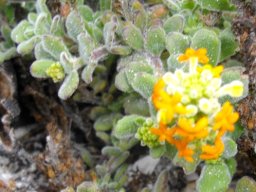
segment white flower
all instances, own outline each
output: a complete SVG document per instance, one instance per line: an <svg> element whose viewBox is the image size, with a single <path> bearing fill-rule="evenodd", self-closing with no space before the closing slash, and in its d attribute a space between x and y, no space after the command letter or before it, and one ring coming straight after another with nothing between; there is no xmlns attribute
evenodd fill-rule
<svg viewBox="0 0 256 192"><path fill-rule="evenodd" d="M219 78L213 78L210 82L208 86L207 86L205 90L205 94L209 97L213 97L217 96L217 93L221 86L222 80Z"/></svg>
<svg viewBox="0 0 256 192"><path fill-rule="evenodd" d="M196 115L198 111L198 109L196 105L194 105L190 104L192 105L187 105L186 108L186 115L187 117L191 117Z"/></svg>
<svg viewBox="0 0 256 192"><path fill-rule="evenodd" d="M199 101L199 108L202 112L206 114L210 114L212 112L213 108L213 106L211 100L205 98L201 98Z"/></svg>
<svg viewBox="0 0 256 192"><path fill-rule="evenodd" d="M242 96L244 90L244 86L242 82L238 80L235 80L230 83L223 86L219 89L218 94L220 96L228 95L232 97L238 97Z"/></svg>
<svg viewBox="0 0 256 192"><path fill-rule="evenodd" d="M182 80L186 77L187 74L183 72L185 71L178 69L177 69L174 74L175 74L176 78L181 81Z"/></svg>
<svg viewBox="0 0 256 192"><path fill-rule="evenodd" d="M190 102L191 101L189 96L184 94L185 95L182 95L181 103L182 102L184 104L186 104Z"/></svg>
<svg viewBox="0 0 256 192"><path fill-rule="evenodd" d="M202 82L206 82L211 80L213 77L213 75L211 71L206 69L207 70L203 70L201 74L201 78L200 78Z"/></svg>
<svg viewBox="0 0 256 192"><path fill-rule="evenodd" d="M170 72L168 72L164 74L163 79L166 84L172 84L177 85L179 83L179 79L172 73Z"/></svg>

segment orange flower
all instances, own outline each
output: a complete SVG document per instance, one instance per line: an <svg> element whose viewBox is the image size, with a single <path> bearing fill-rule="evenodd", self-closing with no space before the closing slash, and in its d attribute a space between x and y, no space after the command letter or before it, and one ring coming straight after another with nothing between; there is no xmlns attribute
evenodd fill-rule
<svg viewBox="0 0 256 192"><path fill-rule="evenodd" d="M191 162L195 161L194 160L192 156L193 156L194 152L194 150L188 147L188 144L189 142L185 140L176 140L173 144L175 145L178 151L178 155L179 157L183 157L186 161Z"/></svg>
<svg viewBox="0 0 256 192"><path fill-rule="evenodd" d="M217 136L215 140L215 141L214 145L207 145L209 144L202 146L202 154L200 156L201 159L206 160L216 159L220 157L219 156L223 153L224 149L224 145L221 139L222 138Z"/></svg>
<svg viewBox="0 0 256 192"><path fill-rule="evenodd" d="M217 130L222 129L223 131L227 130L229 131L233 131L234 129L234 123L238 120L239 116L240 115L236 112L233 112L233 106L228 102L229 101L225 102L220 112L219 111L215 117L215 125L213 127L214 130Z"/></svg>
<svg viewBox="0 0 256 192"><path fill-rule="evenodd" d="M168 141L170 144L173 140L172 139L173 131L172 129L168 129L166 125L160 122L159 124L159 128L151 128L150 131L154 134L158 136L159 138L158 137L159 142L163 142Z"/></svg>
<svg viewBox="0 0 256 192"><path fill-rule="evenodd" d="M154 134L158 136L159 143L160 142L164 142L166 141L171 144L176 146L176 149L177 147L179 157L183 157L185 159L189 162L193 162L193 160L192 156L194 153L195 152L191 149L187 147L187 146L189 142L187 139L181 139L177 140L173 137L177 129L175 128L169 128L164 124L160 122L159 127L160 128L151 128L150 131Z"/></svg>
<svg viewBox="0 0 256 192"><path fill-rule="evenodd" d="M192 58L197 58L200 63L205 64L209 62L209 59L206 54L207 52L208 51L204 48L201 48L197 50L191 49L193 48L190 48L186 49L186 50L185 54L183 54L178 57L178 61L182 62L185 61L186 61Z"/></svg>
<svg viewBox="0 0 256 192"><path fill-rule="evenodd" d="M202 67L197 67L197 71L200 73L204 70L208 69L209 70L210 70L214 78L215 77L220 77L220 76L223 71L224 67L221 65L214 67L209 64L207 64Z"/></svg>
<svg viewBox="0 0 256 192"><path fill-rule="evenodd" d="M152 96L152 101L156 109L159 110L160 114L160 118L162 122L166 124L171 122L175 114L185 114L186 112L186 108L182 105L180 103L181 99L181 95L179 94L170 95L164 90L165 88L165 84L162 78L155 84Z"/></svg>

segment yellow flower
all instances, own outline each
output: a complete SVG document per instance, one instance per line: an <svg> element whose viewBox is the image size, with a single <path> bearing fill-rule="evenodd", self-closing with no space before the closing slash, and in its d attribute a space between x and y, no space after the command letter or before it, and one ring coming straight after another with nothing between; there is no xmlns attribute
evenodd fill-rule
<svg viewBox="0 0 256 192"><path fill-rule="evenodd" d="M181 99L181 95L177 93L171 96L165 90L165 84L162 78L156 84L153 91L152 97L152 101L156 109L159 110L159 119L166 124L171 122L175 114L185 114L186 112L186 108L181 104L180 103Z"/></svg>
<svg viewBox="0 0 256 192"><path fill-rule="evenodd" d="M191 120L184 118L180 118L178 121L178 125L174 128L174 137L191 142L196 141L194 140L202 139L208 136L208 120L206 117L202 117L194 124Z"/></svg>
<svg viewBox="0 0 256 192"><path fill-rule="evenodd" d="M201 48L197 50L191 49L193 48L188 48L185 53L186 54L183 54L178 57L178 61L182 62L185 61L195 58L197 58L197 59L200 63L205 64L209 62L209 59L206 54L207 54L207 50L205 48Z"/></svg>
<svg viewBox="0 0 256 192"><path fill-rule="evenodd" d="M195 116L198 112L198 107L196 105L190 104L191 105L187 105L186 108L186 117L190 117Z"/></svg>
<svg viewBox="0 0 256 192"><path fill-rule="evenodd" d="M231 102L225 102L221 110L222 111L219 111L215 117L215 123L213 127L214 130L217 130L222 129L224 131L228 130L229 131L233 131L234 129L234 125L239 118L239 114L237 112L233 112L233 106L229 103Z"/></svg>
<svg viewBox="0 0 256 192"><path fill-rule="evenodd" d="M193 125L193 123L186 118L180 118L178 121L178 126L182 129L188 133L196 133L201 131L207 127L208 125L208 119L207 117L203 117L201 118L197 121L195 125Z"/></svg>
<svg viewBox="0 0 256 192"><path fill-rule="evenodd" d="M213 77L220 77L220 76L223 71L224 67L221 65L214 67L209 64L207 64L202 67L198 66L197 69L198 72L201 73L206 70L208 70L212 73Z"/></svg>
<svg viewBox="0 0 256 192"><path fill-rule="evenodd" d="M65 76L65 73L63 68L60 63L56 62L57 63L53 63L46 71L46 73L49 77L53 78L52 79L55 83L63 80Z"/></svg>

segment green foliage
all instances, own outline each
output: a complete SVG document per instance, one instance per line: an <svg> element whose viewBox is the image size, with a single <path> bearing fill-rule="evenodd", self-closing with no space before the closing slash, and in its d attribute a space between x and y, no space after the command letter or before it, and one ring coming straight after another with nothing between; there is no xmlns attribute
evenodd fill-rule
<svg viewBox="0 0 256 192"><path fill-rule="evenodd" d="M166 38L166 47L169 53L170 53L170 57L176 54L184 53L187 47L188 49L189 45L189 38L181 33L177 32L171 32L173 33L169 33Z"/></svg>
<svg viewBox="0 0 256 192"><path fill-rule="evenodd" d="M46 71L51 65L55 63L55 61L49 60L35 60L37 61L33 62L30 68L30 72L32 76L39 78L47 78L48 76L46 72Z"/></svg>
<svg viewBox="0 0 256 192"><path fill-rule="evenodd" d="M254 192L256 189L256 183L252 178L245 176L243 177L237 182L235 192Z"/></svg>
<svg viewBox="0 0 256 192"><path fill-rule="evenodd" d="M50 24L48 19L48 15L46 13L42 12L43 13L40 13L37 17L36 21L34 25L34 34L37 35L41 35L46 34L48 33L50 28Z"/></svg>
<svg viewBox="0 0 256 192"><path fill-rule="evenodd" d="M57 36L63 36L65 33L64 26L64 22L63 18L62 18L58 15L57 15L53 18L50 29L50 33Z"/></svg>
<svg viewBox="0 0 256 192"><path fill-rule="evenodd" d="M121 155L122 153L121 149L117 147L111 146L105 146L102 150L102 154L105 155L112 157L111 156L117 157Z"/></svg>
<svg viewBox="0 0 256 192"><path fill-rule="evenodd" d="M220 33L219 36L219 37L221 41L221 52L220 61L222 61L235 54L236 51L238 47L238 43L236 42L235 37L230 29L226 29Z"/></svg>
<svg viewBox="0 0 256 192"><path fill-rule="evenodd" d="M110 10L112 7L112 0L100 0L100 8L102 11L106 10Z"/></svg>
<svg viewBox="0 0 256 192"><path fill-rule="evenodd" d="M65 23L67 30L67 34L75 41L77 41L77 36L80 34L85 31L85 25L84 21L81 16L78 12L74 10L68 16Z"/></svg>
<svg viewBox="0 0 256 192"><path fill-rule="evenodd" d="M232 3L231 4L229 0L198 0L198 3L202 8L213 11L233 11L235 10L235 6Z"/></svg>
<svg viewBox="0 0 256 192"><path fill-rule="evenodd" d="M90 182L84 182L80 184L77 188L76 192L100 192L100 191L96 183Z"/></svg>
<svg viewBox="0 0 256 192"><path fill-rule="evenodd" d="M206 164L203 169L200 176L199 180L197 180L197 185L196 187L198 192L206 192L204 191L210 192L223 191L227 190L229 184L231 180L231 178L229 170L226 164L221 162L220 163L210 164Z"/></svg>
<svg viewBox="0 0 256 192"><path fill-rule="evenodd" d="M170 17L165 21L163 26L166 33L168 34L170 32L182 32L184 27L185 22L185 18L181 15L179 14L177 14Z"/></svg>
<svg viewBox="0 0 256 192"><path fill-rule="evenodd" d="M121 68L120 72L116 75L115 80L115 84L117 88L124 92L130 92L135 91L140 94L145 98L149 97L152 91L152 87L154 82L155 81L153 76L148 74L153 74L153 67L147 62L137 61L139 62L133 61L128 64L122 68ZM140 80L144 81L144 83L141 83Z"/></svg>
<svg viewBox="0 0 256 192"><path fill-rule="evenodd" d="M140 72L142 73L137 73L134 78L131 82L131 84L132 88L144 98L146 99L150 97L152 93L154 85L156 81L156 78L154 76L144 72Z"/></svg>
<svg viewBox="0 0 256 192"><path fill-rule="evenodd" d="M182 167L185 173L186 174L190 174L194 172L195 172L196 169L200 162L200 160L197 154L194 155L194 159L196 159L192 162L189 162L187 161L183 158L179 157L178 153L176 153L175 158L174 156L173 162L175 165L180 166Z"/></svg>
<svg viewBox="0 0 256 192"><path fill-rule="evenodd" d="M28 33L26 33L27 29L29 29L32 25L26 20L21 21L13 30L12 29L11 36L12 40L17 43L20 43L28 39L30 37L25 35Z"/></svg>
<svg viewBox="0 0 256 192"><path fill-rule="evenodd" d="M127 97L126 97L123 105L126 114L135 114L145 116L149 116L149 108L148 104L146 100L142 98L137 95L131 95Z"/></svg>
<svg viewBox="0 0 256 192"><path fill-rule="evenodd" d="M207 29L200 29L202 30L198 30L194 35L191 41L191 47L196 49L201 48L206 48L207 50L207 54L210 60L209 64L215 65L219 62L221 51L221 42L217 35L214 31Z"/></svg>
<svg viewBox="0 0 256 192"><path fill-rule="evenodd" d="M159 145L157 142L158 146L150 148L150 156L152 156L154 158L159 158L165 153L166 149L165 145ZM155 136L154 134L153 136Z"/></svg>
<svg viewBox="0 0 256 192"><path fill-rule="evenodd" d="M143 47L144 43L142 34L139 28L138 28L134 25L131 23L127 23L123 30L123 37L125 42L132 48L136 50L141 50Z"/></svg>
<svg viewBox="0 0 256 192"><path fill-rule="evenodd" d="M225 162L229 169L230 175L233 176L235 174L237 166L237 162L236 162L235 158L229 158L231 159L226 159Z"/></svg>
<svg viewBox="0 0 256 192"><path fill-rule="evenodd" d="M35 36L31 38L25 41L24 41L18 45L17 50L18 53L22 55L30 54L34 48L35 46L40 40L38 36Z"/></svg>
<svg viewBox="0 0 256 192"><path fill-rule="evenodd" d="M44 50L48 53L54 58L57 60L59 60L62 52L69 52L66 46L61 38L54 36L50 35L46 35L42 37L42 45Z"/></svg>
<svg viewBox="0 0 256 192"><path fill-rule="evenodd" d="M146 38L146 42L145 46L146 50L150 52L152 54L156 56L159 56L165 48L165 33L164 29L158 26L154 27L151 27L147 32Z"/></svg>
<svg viewBox="0 0 256 192"><path fill-rule="evenodd" d="M69 74L67 76L61 86L58 92L58 96L62 99L64 100L68 98L72 95L73 95L73 94L77 88L79 83L79 79L78 72L74 70L75 71L73 71Z"/></svg>
<svg viewBox="0 0 256 192"><path fill-rule="evenodd" d="M227 137L223 139L225 140L224 141L225 149L223 155L223 157L227 159L235 156L237 152L237 146L235 142L231 139Z"/></svg>
<svg viewBox="0 0 256 192"><path fill-rule="evenodd" d="M235 141L241 136L244 131L244 127L242 126L240 121L236 123L235 125L235 129L233 132L226 134Z"/></svg>
<svg viewBox="0 0 256 192"><path fill-rule="evenodd" d="M153 192L167 192L169 191L168 180L168 170L163 170L158 177L156 182L154 186Z"/></svg>
<svg viewBox="0 0 256 192"><path fill-rule="evenodd" d="M111 130L114 124L114 122L116 122L120 117L121 119L121 114L115 113L111 113L113 114L108 114L101 116L98 118L97 119L94 124L94 129L97 131L106 131Z"/></svg>
<svg viewBox="0 0 256 192"><path fill-rule="evenodd" d="M89 21L87 22L93 21L94 14L92 9L88 6L84 5L80 5L79 7L78 5L78 10L84 20Z"/></svg>
<svg viewBox="0 0 256 192"><path fill-rule="evenodd" d="M144 123L145 119L144 117L136 115L129 115L124 117L118 121L115 128L114 133L117 138L123 139L131 137L133 137L137 131L138 128Z"/></svg>

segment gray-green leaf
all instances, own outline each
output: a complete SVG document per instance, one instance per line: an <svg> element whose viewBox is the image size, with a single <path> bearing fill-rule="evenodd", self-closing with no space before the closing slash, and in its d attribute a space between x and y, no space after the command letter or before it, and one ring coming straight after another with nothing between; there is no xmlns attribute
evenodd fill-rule
<svg viewBox="0 0 256 192"><path fill-rule="evenodd" d="M34 61L30 67L30 72L33 77L40 78L46 78L48 77L46 73L46 71L51 65L55 63L55 61L51 60L41 59L43 60L38 60Z"/></svg>
<svg viewBox="0 0 256 192"><path fill-rule="evenodd" d="M60 58L60 54L63 52L65 52L69 53L68 49L62 39L58 37L50 35L44 35L42 39L42 43L43 49L47 52L57 60L61 59Z"/></svg>
<svg viewBox="0 0 256 192"><path fill-rule="evenodd" d="M69 74L68 75L65 79L60 88L58 92L58 96L62 99L65 100L70 97L74 93L78 86L79 82L79 76L77 71L75 70L73 71Z"/></svg>
<svg viewBox="0 0 256 192"><path fill-rule="evenodd" d="M31 25L27 20L23 20L12 30L11 35L12 40L17 43L20 43L28 39L27 38L25 35L25 32L27 28L31 27Z"/></svg>
<svg viewBox="0 0 256 192"><path fill-rule="evenodd" d="M188 49L189 45L189 40L188 36L186 36L178 32L172 32L174 33L169 33L166 38L166 47L170 55L175 54L184 53L187 47Z"/></svg>
<svg viewBox="0 0 256 192"><path fill-rule="evenodd" d="M132 23L128 23L124 28L123 33L123 37L125 42L132 48L136 50L139 50L143 48L143 45L144 43L142 34L139 28L138 28L134 25Z"/></svg>
<svg viewBox="0 0 256 192"><path fill-rule="evenodd" d="M168 170L163 170L158 177L156 182L154 186L153 192L169 192L169 188L168 183L169 177Z"/></svg>
<svg viewBox="0 0 256 192"><path fill-rule="evenodd" d="M152 75L144 72L140 72L135 74L135 78L130 82L133 89L143 97L146 99L149 99L147 98L151 97L154 85L156 81L156 78Z"/></svg>
<svg viewBox="0 0 256 192"><path fill-rule="evenodd" d="M207 56L209 57L210 61L209 63L213 65L215 65L219 62L221 50L221 43L216 33L215 32L208 29L200 29L202 30L198 30L194 35L192 39L191 47L197 49L202 48L206 48L207 50Z"/></svg>
<svg viewBox="0 0 256 192"><path fill-rule="evenodd" d="M141 116L135 115L128 115L130 116L125 116L117 122L117 123L114 130L114 134L117 138L122 139L126 139L134 136L137 131L138 127L142 125L142 124L145 120L145 118Z"/></svg>
<svg viewBox="0 0 256 192"><path fill-rule="evenodd" d="M185 18L181 15L179 14L175 14L177 15L173 15L173 16L168 18L164 23L163 27L164 27L166 33L168 34L170 32L182 32L184 27L185 22Z"/></svg>
<svg viewBox="0 0 256 192"><path fill-rule="evenodd" d="M196 187L198 192L219 192L226 191L228 187L231 180L231 178L229 170L226 164L219 162L221 163L207 164L205 165L201 173L200 177L197 181L197 185Z"/></svg>
<svg viewBox="0 0 256 192"><path fill-rule="evenodd" d="M225 29L225 30L221 32L219 36L221 41L221 52L220 61L222 61L235 54L236 51L238 47L238 43L236 42L235 37L230 29Z"/></svg>
<svg viewBox="0 0 256 192"><path fill-rule="evenodd" d="M145 46L146 50L150 52L152 54L156 56L160 56L162 52L165 48L165 32L163 28L161 27L151 27L147 32L146 38L146 42Z"/></svg>
<svg viewBox="0 0 256 192"><path fill-rule="evenodd" d="M66 26L68 35L75 41L77 41L77 37L80 33L85 32L86 32L85 27L85 25L83 19L79 13L75 10L73 10L68 16L66 20Z"/></svg>

